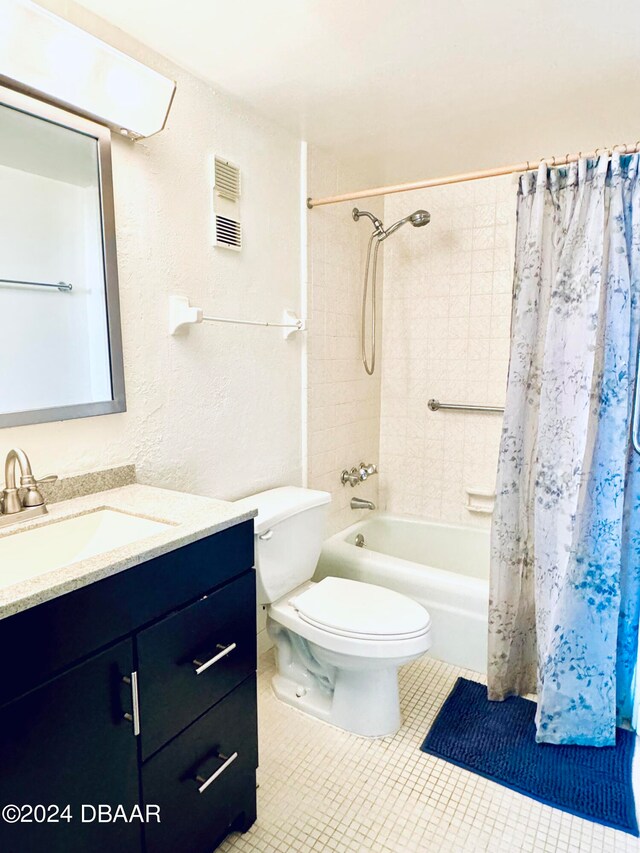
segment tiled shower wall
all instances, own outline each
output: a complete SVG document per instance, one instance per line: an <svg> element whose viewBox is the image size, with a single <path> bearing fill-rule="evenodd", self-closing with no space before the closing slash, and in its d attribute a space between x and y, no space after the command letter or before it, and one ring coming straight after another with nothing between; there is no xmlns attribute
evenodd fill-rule
<svg viewBox="0 0 640 853"><path fill-rule="evenodd" d="M466 489L494 491L501 420L500 415L429 411L427 404L431 396L443 401L503 405L508 365L512 277L514 254L516 189L513 177L509 176L389 196L385 200L385 224L391 223L419 207L431 211L431 224L419 229L406 226L385 242L383 304L384 317L380 427L381 501L389 511L472 525L488 525L490 516L469 511Z"/></svg>
<svg viewBox="0 0 640 853"><path fill-rule="evenodd" d="M367 242L372 229L368 220L354 222L351 215L352 203L316 208L308 216L309 284L308 293L310 321L308 339L308 487L332 492L328 535L349 526L367 512L350 510L349 502L353 495L378 502L378 475L353 488L340 484L340 472L359 463L379 463L380 370L372 378L366 374L360 359L360 318L362 283ZM313 147L309 153L309 187L314 195L328 195L361 185L363 176L345 173L331 155ZM382 200L362 205L377 215L382 216ZM379 285L382 290L383 263L379 267Z"/></svg>

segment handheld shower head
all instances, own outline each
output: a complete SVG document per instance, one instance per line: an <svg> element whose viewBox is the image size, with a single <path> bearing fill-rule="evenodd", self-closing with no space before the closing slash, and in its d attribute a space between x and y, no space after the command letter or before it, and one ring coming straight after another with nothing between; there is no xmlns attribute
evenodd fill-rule
<svg viewBox="0 0 640 853"><path fill-rule="evenodd" d="M413 213L410 217L411 224L415 227L422 227L430 222L431 216L429 212L425 210L420 209Z"/></svg>
<svg viewBox="0 0 640 853"><path fill-rule="evenodd" d="M385 239L409 221L414 227L421 227L429 223L431 217L429 212L425 210L420 209L405 217L392 225L384 231L381 239Z"/></svg>

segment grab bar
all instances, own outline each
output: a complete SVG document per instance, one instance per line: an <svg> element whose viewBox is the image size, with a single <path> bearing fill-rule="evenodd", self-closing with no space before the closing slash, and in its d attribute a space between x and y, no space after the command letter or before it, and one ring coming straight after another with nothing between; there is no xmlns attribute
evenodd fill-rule
<svg viewBox="0 0 640 853"><path fill-rule="evenodd" d="M474 412L493 413L504 413L504 407L498 406L488 406L473 404L451 403L443 403L432 397L428 402L428 407L430 411L437 411L442 409Z"/></svg>
<svg viewBox="0 0 640 853"><path fill-rule="evenodd" d="M28 286L33 286L49 288L54 288L61 292L67 292L72 291L73 287L72 284L62 281L55 283L40 282L36 281L24 280L0 279L0 283L5 284L12 284Z"/></svg>

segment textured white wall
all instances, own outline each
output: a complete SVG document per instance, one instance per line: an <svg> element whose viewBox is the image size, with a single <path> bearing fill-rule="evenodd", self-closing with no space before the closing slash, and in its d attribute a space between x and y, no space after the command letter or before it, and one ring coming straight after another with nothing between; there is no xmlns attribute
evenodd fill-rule
<svg viewBox="0 0 640 853"><path fill-rule="evenodd" d="M354 488L340 484L340 472L361 462L378 464L380 400L381 315L378 332L378 366L373 376L367 376L360 358L360 315L366 247L372 229L369 220L354 222L351 215L352 203L312 209L308 216L309 285L310 328L308 342L308 434L309 486L331 492L333 497L329 520L329 534L333 533L355 522L368 511L353 511L348 504L354 495L378 502L378 476L373 477ZM312 193L337 193L341 187L358 184L363 176L343 170L340 163L321 149L309 148L309 188ZM384 262L381 250L378 272L378 305L381 310ZM382 216L382 200L374 200L360 206Z"/></svg>
<svg viewBox="0 0 640 853"><path fill-rule="evenodd" d="M276 329L206 325L191 328L184 338L170 338L167 333L167 297L172 292L182 293L212 314L279 319L283 307L299 309L299 141L70 2L47 0L45 6L177 81L177 93L166 130L157 136L136 144L114 137L113 152L120 288L128 411L124 414L3 430L0 434L0 452L18 444L29 452L36 471L69 474L135 461L141 481L230 499L270 486L301 482L300 340L284 341ZM211 247L210 158L215 151L241 165L243 176L242 219L246 245L240 254Z"/></svg>
<svg viewBox="0 0 640 853"><path fill-rule="evenodd" d="M489 491L495 488L498 448L502 419L499 415L428 411L427 402L432 397L447 401L502 405L504 401L508 363L512 280L515 231L516 187L512 176L389 196L385 201L385 221L391 222L422 206L431 212L431 224L421 229L405 227L387 241L385 263L380 445L382 500L390 511L473 525L488 526L490 516L471 513L467 508L466 487Z"/></svg>

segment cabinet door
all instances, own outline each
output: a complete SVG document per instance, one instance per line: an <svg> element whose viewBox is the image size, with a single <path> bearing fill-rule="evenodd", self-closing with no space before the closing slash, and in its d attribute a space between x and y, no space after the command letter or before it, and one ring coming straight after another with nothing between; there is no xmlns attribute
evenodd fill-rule
<svg viewBox="0 0 640 853"><path fill-rule="evenodd" d="M123 715L132 713L131 687L122 680L133 671L132 642L128 640L63 674L54 680L0 709L0 810L8 804L19 806L56 806L62 814L67 805L70 822L58 815L58 822L41 822L43 811L34 808L33 815L23 808L23 817L31 817L31 822L8 823L0 818L0 849L5 853L22 853L45 850L49 853L128 853L141 850L141 825L120 820L114 823L83 822L83 805L109 804L113 810L121 803L129 815L138 800L137 746L131 723ZM6 649L5 654L20 655L20 649ZM44 815L50 818L56 816L53 809ZM90 810L84 809L85 818L91 816Z"/></svg>

